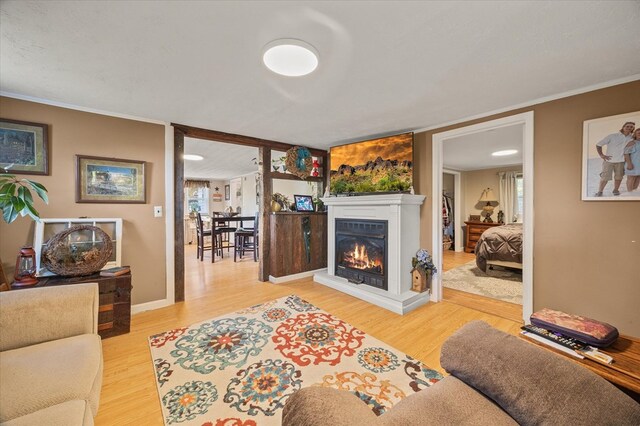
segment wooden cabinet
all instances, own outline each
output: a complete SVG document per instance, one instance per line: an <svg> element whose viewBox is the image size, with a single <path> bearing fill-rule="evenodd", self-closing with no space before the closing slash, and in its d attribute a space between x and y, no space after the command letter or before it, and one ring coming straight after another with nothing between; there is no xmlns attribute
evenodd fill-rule
<svg viewBox="0 0 640 426"><path fill-rule="evenodd" d="M77 277L61 277L57 276L41 278L37 284L29 288L38 287L43 287L97 282L99 285L99 302L98 325L98 333L102 338L106 338L130 332L131 306L131 273L115 277L103 277L98 273L89 276Z"/></svg>
<svg viewBox="0 0 640 426"><path fill-rule="evenodd" d="M328 267L327 266L327 214L323 213L280 212L270 214L270 275L274 277L281 277Z"/></svg>
<svg viewBox="0 0 640 426"><path fill-rule="evenodd" d="M465 246L464 251L468 253L474 253L476 244L483 232L487 229L493 227L503 225L499 223L475 222L465 221L466 227L466 234Z"/></svg>

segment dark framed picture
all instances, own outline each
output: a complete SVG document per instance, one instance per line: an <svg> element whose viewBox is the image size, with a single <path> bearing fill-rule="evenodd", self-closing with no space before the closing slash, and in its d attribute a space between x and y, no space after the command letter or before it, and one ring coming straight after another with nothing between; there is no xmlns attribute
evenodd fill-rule
<svg viewBox="0 0 640 426"><path fill-rule="evenodd" d="M132 160L76 155L76 202L81 203L146 203L145 162Z"/></svg>
<svg viewBox="0 0 640 426"><path fill-rule="evenodd" d="M469 217L469 221L472 222L480 222L481 220L481 215L470 215Z"/></svg>
<svg viewBox="0 0 640 426"><path fill-rule="evenodd" d="M584 121L583 126L583 157L581 197L583 201L640 201L640 111L634 112Z"/></svg>
<svg viewBox="0 0 640 426"><path fill-rule="evenodd" d="M48 124L43 124L4 119L0 119L0 168L5 169L7 173L18 174L49 175L49 155Z"/></svg>
<svg viewBox="0 0 640 426"><path fill-rule="evenodd" d="M312 199L312 196L306 195L294 195L294 200L296 208L296 211L301 212L314 212L314 207Z"/></svg>
<svg viewBox="0 0 640 426"><path fill-rule="evenodd" d="M224 190L225 188L225 200L230 200L230 185L225 185Z"/></svg>

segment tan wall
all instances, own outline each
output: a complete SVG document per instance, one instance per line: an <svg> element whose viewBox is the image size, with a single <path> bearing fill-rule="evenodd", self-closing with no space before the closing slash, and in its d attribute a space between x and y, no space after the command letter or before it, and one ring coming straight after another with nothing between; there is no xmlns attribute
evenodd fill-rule
<svg viewBox="0 0 640 426"><path fill-rule="evenodd" d="M494 195L499 198L500 194L499 189L499 179L498 172L507 171L522 171L522 166L518 166L504 167L463 172L461 175L461 182L463 202L464 209L462 215L462 220L468 220L470 214L477 215L482 214L482 209L478 207L478 201L481 196L483 189L490 188L494 191ZM497 205L491 218L495 221L497 220L497 213L501 208Z"/></svg>
<svg viewBox="0 0 640 426"><path fill-rule="evenodd" d="M431 148L432 134L526 111L534 111L534 211L534 253L533 288L534 310L548 307L584 315L609 322L617 327L622 333L640 336L640 243L640 201L611 202L581 202L582 121L640 110L640 80L629 83L549 102L415 135L416 180L418 193L426 195L431 201ZM427 201L421 211L421 241L423 247L431 249L431 202Z"/></svg>
<svg viewBox="0 0 640 426"><path fill-rule="evenodd" d="M153 218L153 205L164 205L164 126L83 112L8 98L0 96L0 117L48 124L50 144L50 176L35 176L21 175L39 181L48 188L50 202L47 206L38 199L36 206L43 218L90 216L94 217L123 217L123 264L131 265L133 276L132 304L136 304L165 298L166 283L165 278L165 231L164 218ZM147 204L79 204L75 202L75 154L120 158L146 161ZM18 250L23 245L33 243L33 222L26 218L18 218L11 226L0 220L0 256L4 267L12 272Z"/></svg>

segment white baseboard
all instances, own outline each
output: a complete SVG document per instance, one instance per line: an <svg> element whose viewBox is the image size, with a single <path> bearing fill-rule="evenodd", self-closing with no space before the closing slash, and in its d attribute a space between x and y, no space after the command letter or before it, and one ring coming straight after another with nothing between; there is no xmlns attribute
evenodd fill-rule
<svg viewBox="0 0 640 426"><path fill-rule="evenodd" d="M319 272L326 271L328 268L323 268L321 269L313 270L281 277L277 277L269 276L269 281L275 284L278 284L303 278L310 277Z"/></svg>
<svg viewBox="0 0 640 426"><path fill-rule="evenodd" d="M172 305L174 303L168 299L160 299L162 300L157 300L134 305L131 308L131 315L135 314L140 313L145 311L157 309Z"/></svg>

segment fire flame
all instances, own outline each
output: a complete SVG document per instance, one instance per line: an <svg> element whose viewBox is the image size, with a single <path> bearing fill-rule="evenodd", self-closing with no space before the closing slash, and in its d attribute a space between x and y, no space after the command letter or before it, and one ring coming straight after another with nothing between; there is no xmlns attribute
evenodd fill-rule
<svg viewBox="0 0 640 426"><path fill-rule="evenodd" d="M351 264L348 266L358 269L365 269L376 268L381 267L381 259L371 259L369 258L365 244L359 245L361 244L356 243L353 251L345 253L345 260Z"/></svg>

